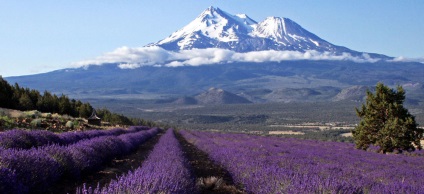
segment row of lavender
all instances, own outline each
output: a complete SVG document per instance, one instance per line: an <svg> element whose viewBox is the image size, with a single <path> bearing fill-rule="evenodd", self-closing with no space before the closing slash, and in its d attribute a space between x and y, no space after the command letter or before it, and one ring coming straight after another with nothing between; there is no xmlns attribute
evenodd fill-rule
<svg viewBox="0 0 424 194"><path fill-rule="evenodd" d="M4 149L0 148L0 193L42 193L57 182L65 178L78 178L81 173L88 173L99 169L104 163L122 155L127 154L136 148L144 142L158 133L161 129L153 128L146 131L144 127L136 128L130 129L131 133L127 133L120 135L105 135L79 141L73 144L65 145L51 144L29 149Z"/></svg>
<svg viewBox="0 0 424 194"><path fill-rule="evenodd" d="M243 186L247 192L252 193L424 193L424 165L423 158L400 155L386 155L356 150L352 144L333 142L325 142L284 138L255 136L244 134L227 134L192 131L180 131L187 140L195 145L200 149L208 153L213 160L222 165L231 173L235 182Z"/></svg>
<svg viewBox="0 0 424 194"><path fill-rule="evenodd" d="M136 169L136 170L118 178L117 180L113 180L110 184L102 188L97 188L93 190L92 188L84 188L77 193L81 194L98 194L121 193L152 193L175 194L198 193L198 192L195 186L195 179L191 174L189 164L185 158L178 141L175 137L174 131L170 129L162 136L140 168Z"/></svg>
<svg viewBox="0 0 424 194"><path fill-rule="evenodd" d="M131 127L127 130L119 128L114 129L110 130L95 130L72 132L67 132L56 134L50 131L40 130L27 131L23 130L16 129L0 133L0 148L12 148L29 149L33 147L37 147L42 146L49 144L69 145L81 140L94 138L95 137L115 135L115 136L120 135L125 133L134 132L144 129L149 129L146 127L138 126L136 127Z"/></svg>

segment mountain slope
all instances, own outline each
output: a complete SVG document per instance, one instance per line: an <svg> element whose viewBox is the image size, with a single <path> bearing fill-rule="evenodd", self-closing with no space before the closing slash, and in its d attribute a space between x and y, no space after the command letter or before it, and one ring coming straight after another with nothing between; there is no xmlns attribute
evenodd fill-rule
<svg viewBox="0 0 424 194"><path fill-rule="evenodd" d="M224 89L214 88L210 88L209 90L198 95L194 97L196 99L199 104L242 104L251 103L250 101L244 98L229 92L222 90Z"/></svg>
<svg viewBox="0 0 424 194"><path fill-rule="evenodd" d="M365 99L366 95L366 91L371 89L373 89L365 86L353 86L344 89L333 98L334 101L348 100L357 101L362 101Z"/></svg>

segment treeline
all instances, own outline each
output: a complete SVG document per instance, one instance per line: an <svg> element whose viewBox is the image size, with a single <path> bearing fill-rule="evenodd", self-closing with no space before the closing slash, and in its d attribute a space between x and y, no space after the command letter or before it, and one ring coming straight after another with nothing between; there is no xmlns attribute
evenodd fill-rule
<svg viewBox="0 0 424 194"><path fill-rule="evenodd" d="M100 108L102 109L96 109L96 112L99 117L103 120L112 124L134 125L140 126L147 126L151 127L158 126L155 122L138 118L130 118L123 116L123 115L110 112L109 110L105 108ZM160 126L165 128L168 126Z"/></svg>
<svg viewBox="0 0 424 194"><path fill-rule="evenodd" d="M71 99L64 95L58 96L47 91L41 94L39 91L32 89L21 87L16 83L12 86L0 76L0 107L25 111L32 110L36 110L43 112L57 113L63 115L68 115L74 117L88 118L93 113L93 107L88 103L84 103L79 100ZM125 125L132 125L136 124L143 125L154 125L154 123L140 119L130 119L120 114L112 113L108 110L103 108L96 111L103 121L108 122L114 125L118 124Z"/></svg>

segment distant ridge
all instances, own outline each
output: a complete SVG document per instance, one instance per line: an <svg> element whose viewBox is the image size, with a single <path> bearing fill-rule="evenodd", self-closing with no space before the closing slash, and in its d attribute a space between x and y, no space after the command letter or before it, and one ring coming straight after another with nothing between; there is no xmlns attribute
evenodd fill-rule
<svg viewBox="0 0 424 194"><path fill-rule="evenodd" d="M171 103L174 103L172 104L185 105L194 105L198 103L197 100L193 97L183 97L179 98Z"/></svg>
<svg viewBox="0 0 424 194"><path fill-rule="evenodd" d="M365 86L352 86L344 89L333 98L334 101L348 100L357 101L362 101L364 100L366 95L366 91L370 89L369 87Z"/></svg>
<svg viewBox="0 0 424 194"><path fill-rule="evenodd" d="M229 92L222 89L212 87L207 91L196 96L195 97L199 104L242 104L251 103L250 101L244 98Z"/></svg>

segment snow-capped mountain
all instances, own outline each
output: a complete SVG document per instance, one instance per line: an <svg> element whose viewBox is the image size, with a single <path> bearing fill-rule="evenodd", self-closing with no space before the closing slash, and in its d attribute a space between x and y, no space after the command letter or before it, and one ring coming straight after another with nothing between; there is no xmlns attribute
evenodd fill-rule
<svg viewBox="0 0 424 194"><path fill-rule="evenodd" d="M195 19L183 28L173 33L168 37L155 43L149 44L148 46L156 45L170 51L211 48L219 48L226 49L238 52L244 52L270 50L287 51L297 51L304 52L310 50L314 50L320 52L327 52L337 55L348 53L354 56L367 56L383 58L387 58L387 56L375 54L364 53L351 50L345 47L334 45L324 40L303 28L295 22L287 18L275 17L269 17L259 23L249 17L245 14L232 15L218 8L210 7L204 11Z"/></svg>

